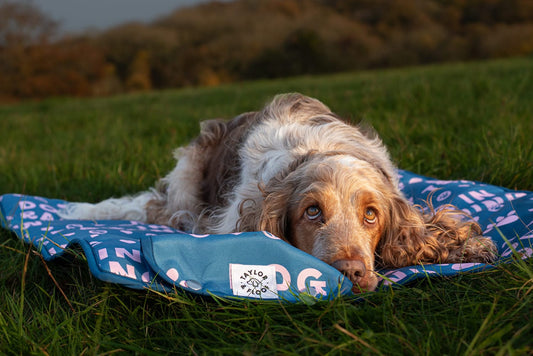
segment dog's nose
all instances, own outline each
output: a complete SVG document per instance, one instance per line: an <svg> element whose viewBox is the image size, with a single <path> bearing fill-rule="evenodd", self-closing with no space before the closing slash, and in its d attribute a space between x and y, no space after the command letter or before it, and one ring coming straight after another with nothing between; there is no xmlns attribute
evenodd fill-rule
<svg viewBox="0 0 533 356"><path fill-rule="evenodd" d="M338 260L332 263L331 265L342 273L353 282L356 283L363 277L365 276L366 272L366 268L363 262L359 260L345 259L341 259L343 260Z"/></svg>

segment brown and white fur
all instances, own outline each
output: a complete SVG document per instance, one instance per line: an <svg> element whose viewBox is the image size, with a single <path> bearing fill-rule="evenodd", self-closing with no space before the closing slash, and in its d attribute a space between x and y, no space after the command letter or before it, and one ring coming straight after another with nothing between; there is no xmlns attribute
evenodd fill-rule
<svg viewBox="0 0 533 356"><path fill-rule="evenodd" d="M177 166L153 189L135 196L106 200L97 204L78 203L69 205L63 216L80 219L127 219L172 226L186 231L219 234L241 231L265 230L330 264L345 274L354 284L354 292L374 290L378 282L374 267L399 267L423 263L490 262L495 258L495 248L490 239L480 236L480 227L452 207L426 213L410 204L399 190L396 170L382 141L375 134L350 125L342 121L319 101L299 94L278 95L262 111L243 114L228 122L214 120L202 122L200 135L190 144L175 151Z"/></svg>

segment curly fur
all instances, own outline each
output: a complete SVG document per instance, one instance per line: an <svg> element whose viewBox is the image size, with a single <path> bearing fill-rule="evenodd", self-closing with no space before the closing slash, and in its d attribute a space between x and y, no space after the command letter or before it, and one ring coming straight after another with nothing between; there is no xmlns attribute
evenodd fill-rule
<svg viewBox="0 0 533 356"><path fill-rule="evenodd" d="M73 204L63 213L64 217L94 219L117 219L132 218L150 223L165 224L184 230L205 233L266 230L339 269L354 283L354 291L373 290L377 284L375 265L386 267L401 267L419 263L490 262L495 258L495 248L490 239L482 237L479 226L461 212L449 207L434 211L430 204L427 213L409 203L399 190L395 168L384 145L376 134L343 122L320 101L298 94L278 95L261 111L242 114L230 121L212 120L203 122L199 136L188 145L175 151L177 166L152 189L137 196L111 199L95 204Z"/></svg>

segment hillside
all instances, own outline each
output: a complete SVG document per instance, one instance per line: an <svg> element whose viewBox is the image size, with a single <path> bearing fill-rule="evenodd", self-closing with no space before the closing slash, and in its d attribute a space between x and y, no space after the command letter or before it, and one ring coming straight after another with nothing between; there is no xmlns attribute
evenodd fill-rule
<svg viewBox="0 0 533 356"><path fill-rule="evenodd" d="M147 189L173 167L172 149L191 140L198 133L200 120L217 117L229 118L246 111L259 109L276 93L297 91L320 99L341 116L355 123L361 121L377 129L400 168L440 179L470 179L521 190L533 190L533 67L531 59L509 59L478 62L438 65L255 81L204 88L184 88L99 98L56 98L0 106L0 194L21 193L77 201L94 201ZM344 355L349 354L407 355L528 355L532 354L533 306L533 259L516 258L491 270L443 278L424 278L394 289L383 289L355 298L338 298L330 302L312 302L291 305L274 302L224 299L190 294L180 290L168 293L131 289L99 280L89 273L87 258L75 249L66 257L47 262L5 228L0 231L0 354L48 354L52 355L111 354L173 355L178 354Z"/></svg>

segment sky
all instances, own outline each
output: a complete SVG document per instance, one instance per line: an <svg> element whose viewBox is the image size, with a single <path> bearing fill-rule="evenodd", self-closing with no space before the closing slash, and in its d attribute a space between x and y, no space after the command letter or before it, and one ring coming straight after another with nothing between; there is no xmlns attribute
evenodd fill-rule
<svg viewBox="0 0 533 356"><path fill-rule="evenodd" d="M125 22L138 21L149 22L170 12L180 7L192 5L208 1L206 0L30 0L30 2L40 8L46 15L59 22L61 32L81 32L85 30L102 30Z"/></svg>

